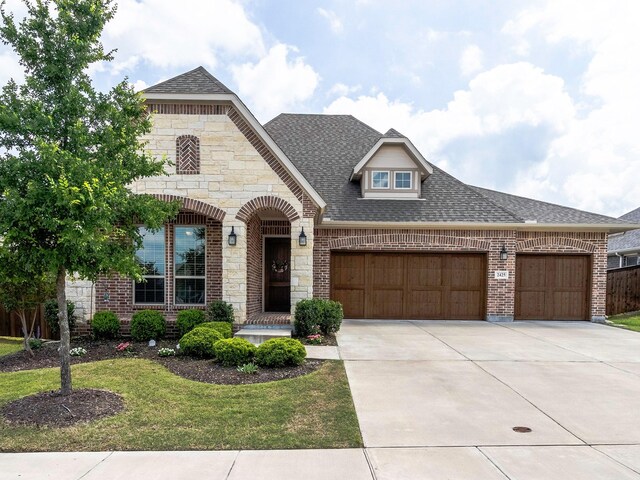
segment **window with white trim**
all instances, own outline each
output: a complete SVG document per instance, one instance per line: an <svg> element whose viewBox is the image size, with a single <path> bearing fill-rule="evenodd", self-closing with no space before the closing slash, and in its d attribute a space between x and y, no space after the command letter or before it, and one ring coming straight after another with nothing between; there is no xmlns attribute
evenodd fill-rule
<svg viewBox="0 0 640 480"><path fill-rule="evenodd" d="M186 227L175 227L174 257L175 271L174 277L175 287L175 305L182 305L191 304L198 305L205 305L205 299L206 267L205 263L206 243L206 228L199 226L195 227L190 226Z"/></svg>
<svg viewBox="0 0 640 480"><path fill-rule="evenodd" d="M398 171L394 173L394 189L412 189L412 172L408 171Z"/></svg>
<svg viewBox="0 0 640 480"><path fill-rule="evenodd" d="M372 188L377 189L389 189L389 171L372 171Z"/></svg>
<svg viewBox="0 0 640 480"><path fill-rule="evenodd" d="M142 268L144 281L140 282L134 282L134 304L163 304L165 300L165 230L162 228L155 232L142 227L139 230L143 238L143 242L142 246L136 253L136 260Z"/></svg>

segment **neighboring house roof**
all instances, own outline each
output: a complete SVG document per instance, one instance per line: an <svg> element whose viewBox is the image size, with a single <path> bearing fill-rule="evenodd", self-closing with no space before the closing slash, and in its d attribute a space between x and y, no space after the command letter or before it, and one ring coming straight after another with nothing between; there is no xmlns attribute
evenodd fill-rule
<svg viewBox="0 0 640 480"><path fill-rule="evenodd" d="M201 66L190 71L172 78L141 91L146 94L151 93L186 94L232 94L233 92Z"/></svg>
<svg viewBox="0 0 640 480"><path fill-rule="evenodd" d="M640 251L640 229L637 229L609 236L608 245L608 250L609 254L629 252L636 252ZM619 219L635 223L640 223L640 207L623 215Z"/></svg>
<svg viewBox="0 0 640 480"><path fill-rule="evenodd" d="M417 200L362 199L358 183L350 180L353 169L382 138L405 138L402 134L392 129L384 135L350 115L282 114L265 124L265 129L274 140L326 201L327 205L324 217L327 222L413 222L436 223L444 222L469 223L527 224L529 220L536 220L537 224L616 226L623 228L628 222L601 215L467 185L433 165L433 173L422 183L421 198Z"/></svg>

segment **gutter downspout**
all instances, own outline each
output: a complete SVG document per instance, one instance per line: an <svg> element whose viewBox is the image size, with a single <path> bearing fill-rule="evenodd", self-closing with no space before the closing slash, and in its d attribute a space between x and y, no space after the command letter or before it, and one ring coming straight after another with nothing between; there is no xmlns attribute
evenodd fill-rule
<svg viewBox="0 0 640 480"><path fill-rule="evenodd" d="M619 259L619 268L622 268L623 266L623 260L624 256L619 254L620 253L615 252L615 254Z"/></svg>

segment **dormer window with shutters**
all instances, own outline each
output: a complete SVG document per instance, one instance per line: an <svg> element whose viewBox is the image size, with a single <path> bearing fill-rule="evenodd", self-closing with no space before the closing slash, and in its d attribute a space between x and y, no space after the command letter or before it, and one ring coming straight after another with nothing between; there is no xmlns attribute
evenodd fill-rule
<svg viewBox="0 0 640 480"><path fill-rule="evenodd" d="M383 136L355 167L351 176L351 181L360 181L361 189L361 197L365 199L420 199L422 182L434 171L431 167L408 139L392 129Z"/></svg>
<svg viewBox="0 0 640 480"><path fill-rule="evenodd" d="M198 137L191 135L183 135L176 138L176 174L200 174L200 142Z"/></svg>

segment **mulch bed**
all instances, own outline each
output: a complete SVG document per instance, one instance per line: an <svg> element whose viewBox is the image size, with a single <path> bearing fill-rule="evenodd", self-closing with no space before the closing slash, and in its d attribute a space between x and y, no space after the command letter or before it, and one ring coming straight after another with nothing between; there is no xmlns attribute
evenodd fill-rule
<svg viewBox="0 0 640 480"><path fill-rule="evenodd" d="M175 348L175 342L167 341L159 341L156 347L150 347L145 343L130 342L134 351L130 353L116 351L116 346L123 340L105 341L93 341L87 338L77 338L72 341L71 348L82 347L86 349L87 353L79 357L71 357L71 364L75 364L117 358L146 358L157 362L163 365L173 373L188 379L213 384L253 384L293 378L310 373L318 369L325 362L321 360L307 360L300 366L275 369L265 368L259 368L256 374L239 373L235 367L223 367L210 360L202 360L184 356L166 357L159 357L157 351L161 347ZM58 342L49 342L39 349L34 351L34 357L31 357L24 351L0 357L0 372L11 372L59 366L58 348Z"/></svg>
<svg viewBox="0 0 640 480"><path fill-rule="evenodd" d="M336 346L338 345L337 340L335 334L329 334L325 336L323 336L323 339L321 343L313 343L309 341L305 338L298 338L303 344L308 345L332 346Z"/></svg>
<svg viewBox="0 0 640 480"><path fill-rule="evenodd" d="M70 395L64 396L57 391L46 392L24 397L9 403L2 408L1 413L8 423L20 425L33 426L67 427L79 423L86 422L114 415L125 409L122 397L112 392L94 389L82 389L73 391Z"/></svg>

